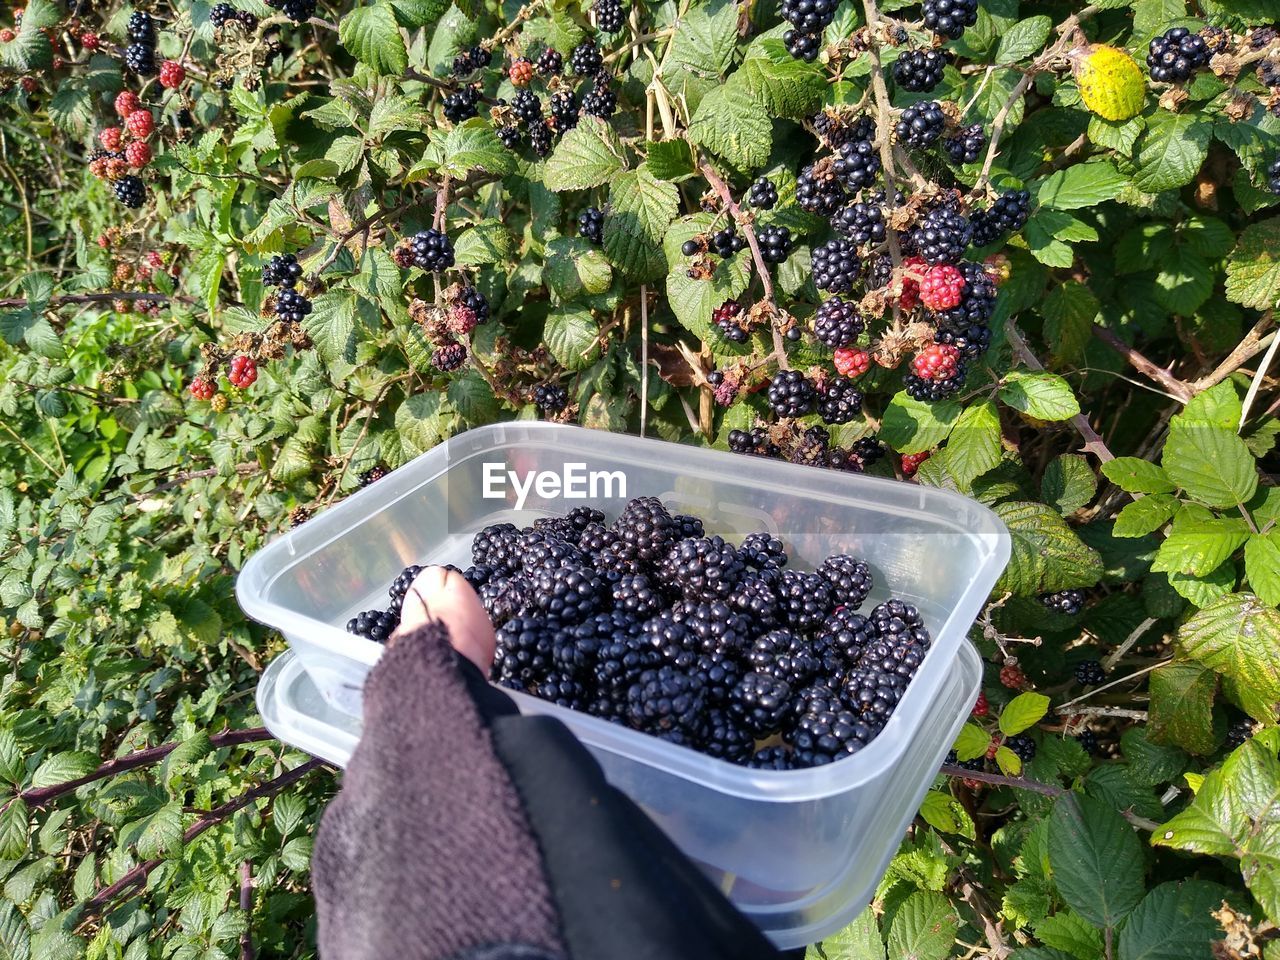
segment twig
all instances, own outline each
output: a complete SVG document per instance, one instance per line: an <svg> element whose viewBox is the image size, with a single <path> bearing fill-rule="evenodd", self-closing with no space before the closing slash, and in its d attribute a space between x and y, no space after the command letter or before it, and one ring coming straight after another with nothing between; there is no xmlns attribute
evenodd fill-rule
<svg viewBox="0 0 1280 960"><path fill-rule="evenodd" d="M252 865L250 861L246 860L241 863L240 870L240 886L239 905L240 909L245 915L245 928L241 935L240 942L241 946L240 955L241 960L254 960L254 954L251 925L253 906L253 888Z"/></svg>
<svg viewBox="0 0 1280 960"><path fill-rule="evenodd" d="M1148 711L1116 707L1100 706L1098 707L1080 707L1072 709L1069 713L1080 716L1100 716L1139 720L1148 720Z"/></svg>
<svg viewBox="0 0 1280 960"><path fill-rule="evenodd" d="M862 0L868 32L872 39L868 49L871 66L872 87L877 113L876 127L883 173L885 180L885 216L887 221L893 221L893 213L897 205L894 172L894 155L890 132L890 115L891 103L884 77L879 44L875 38L879 21L879 11L875 0ZM887 237L892 264L896 267L901 263L902 257L896 230L890 230ZM900 307L894 303L895 326L900 314Z"/></svg>
<svg viewBox="0 0 1280 960"><path fill-rule="evenodd" d="M1273 335L1271 343L1262 361L1253 377L1242 405L1242 411L1238 429L1243 429L1250 410L1266 377L1267 372L1275 358L1280 344L1280 338Z"/></svg>
<svg viewBox="0 0 1280 960"><path fill-rule="evenodd" d="M126 291L111 291L102 293L86 294L71 294L50 298L46 305L46 309L56 308L64 305L106 302L114 300L167 302L172 300L189 304L195 303L194 299L184 296L174 296L158 293L145 293ZM25 298L0 298L0 308L20 308L28 305L29 301Z"/></svg>
<svg viewBox="0 0 1280 960"><path fill-rule="evenodd" d="M1084 449L1092 453L1105 463L1116 458L1106 445L1102 438L1093 428L1084 413L1079 413L1070 418L1071 423L1084 440ZM1038 371L1044 371L1044 367L1031 351L1017 329L1011 317L1006 323L1006 336L1018 357L1029 367Z"/></svg>
<svg viewBox="0 0 1280 960"><path fill-rule="evenodd" d="M184 831L182 843L189 843L208 830L256 800L275 795L303 778L324 763L318 759L313 759L215 808ZM97 892L86 904L86 916L95 914L117 897L134 886L145 882L150 873L165 861L162 857L146 861L124 874L119 880Z"/></svg>
<svg viewBox="0 0 1280 960"><path fill-rule="evenodd" d="M1051 797L1058 797L1069 792L1066 788L1020 777L1012 777L980 771L971 771L954 765L942 765L940 773L950 777L1027 790Z"/></svg>
<svg viewBox="0 0 1280 960"><path fill-rule="evenodd" d="M1120 678L1108 682L1056 707L1056 712L1077 714L1087 712L1084 708L1073 708L1074 704L1080 703L1092 697L1101 692L1146 674L1170 662L1166 659ZM1123 714L1108 714L1119 716ZM1145 712L1141 715L1145 718Z"/></svg>
<svg viewBox="0 0 1280 960"><path fill-rule="evenodd" d="M639 431L641 437L645 437L647 424L649 380L649 324L647 300L647 285L642 284L640 290L641 340L641 399Z"/></svg>
<svg viewBox="0 0 1280 960"><path fill-rule="evenodd" d="M1141 636L1153 625L1157 622L1157 618L1147 618L1131 632L1117 649L1103 660L1104 669L1109 671L1134 645Z"/></svg>
<svg viewBox="0 0 1280 960"><path fill-rule="evenodd" d="M1268 310L1227 357L1209 374L1196 381L1192 386L1197 393L1210 388L1228 377L1241 366L1268 346L1273 340L1262 336L1262 331L1273 321L1273 311Z"/></svg>
<svg viewBox="0 0 1280 960"><path fill-rule="evenodd" d="M1127 360L1130 365L1165 388L1170 395L1184 404L1188 402L1195 392L1192 386L1175 377L1167 370L1152 362L1141 353L1126 343L1112 331L1095 323L1092 327L1093 335Z"/></svg>

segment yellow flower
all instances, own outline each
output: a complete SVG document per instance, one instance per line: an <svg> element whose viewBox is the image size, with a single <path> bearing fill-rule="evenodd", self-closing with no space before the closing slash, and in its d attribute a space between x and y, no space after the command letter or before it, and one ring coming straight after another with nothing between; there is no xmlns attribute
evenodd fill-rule
<svg viewBox="0 0 1280 960"><path fill-rule="evenodd" d="M1126 120L1138 114L1144 105L1146 91L1144 77L1137 63L1126 51L1107 45L1093 45L1073 51L1070 55L1073 72L1085 105L1092 111L1105 119L1115 121Z"/></svg>

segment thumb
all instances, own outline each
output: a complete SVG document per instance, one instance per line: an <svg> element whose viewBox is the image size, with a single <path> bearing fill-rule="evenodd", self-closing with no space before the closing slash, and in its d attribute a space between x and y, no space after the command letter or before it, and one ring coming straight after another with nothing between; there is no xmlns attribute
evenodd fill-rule
<svg viewBox="0 0 1280 960"><path fill-rule="evenodd" d="M399 635L410 632L431 622L440 622L448 630L453 647L488 676L495 654L494 630L487 614L469 583L457 571L440 566L430 566L421 571L410 586L403 602L400 625L389 642L393 642Z"/></svg>

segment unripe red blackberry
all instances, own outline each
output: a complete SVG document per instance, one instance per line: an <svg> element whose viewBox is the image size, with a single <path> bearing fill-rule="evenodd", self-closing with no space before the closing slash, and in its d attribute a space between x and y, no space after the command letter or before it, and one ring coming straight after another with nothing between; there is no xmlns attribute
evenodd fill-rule
<svg viewBox="0 0 1280 960"><path fill-rule="evenodd" d="M159 73L159 81L162 86L168 89L177 89L185 79L185 69L179 62L168 60L161 65Z"/></svg>
<svg viewBox="0 0 1280 960"><path fill-rule="evenodd" d="M131 134L140 139L148 138L154 130L155 125L154 116L148 109L137 109L130 113L125 120L125 124Z"/></svg>
<svg viewBox="0 0 1280 960"><path fill-rule="evenodd" d="M843 347L835 350L834 363L836 369L842 376L853 378L860 376L868 371L871 365L871 355L860 349L849 347Z"/></svg>
<svg viewBox="0 0 1280 960"><path fill-rule="evenodd" d="M124 90L117 95L114 101L114 108L117 115L123 118L127 118L131 113L141 108L141 104L138 96L135 92L128 90Z"/></svg>
<svg viewBox="0 0 1280 960"><path fill-rule="evenodd" d="M245 389L252 385L257 379L257 371L256 362L250 357L242 355L234 357L229 366L228 379L231 384L238 388Z"/></svg>
<svg viewBox="0 0 1280 960"><path fill-rule="evenodd" d="M965 278L958 268L949 264L942 264L930 268L920 282L920 298L926 307L935 311L947 310L958 305L961 301L965 285Z"/></svg>
<svg viewBox="0 0 1280 960"><path fill-rule="evenodd" d="M974 705L971 711L971 715L975 717L980 717L988 715L989 711L989 705L984 692L980 692Z"/></svg>
<svg viewBox="0 0 1280 960"><path fill-rule="evenodd" d="M152 152L150 146L142 141L133 141L127 145L124 152L126 161L131 167L138 168L144 167L152 160Z"/></svg>
<svg viewBox="0 0 1280 960"><path fill-rule="evenodd" d="M114 126L103 129L98 136L99 141L104 149L113 152L120 150L123 134L120 128Z"/></svg>
<svg viewBox="0 0 1280 960"><path fill-rule="evenodd" d="M217 383L212 379L204 376L197 376L191 382L189 386L189 390L193 397L199 400L209 401L218 391Z"/></svg>
<svg viewBox="0 0 1280 960"><path fill-rule="evenodd" d="M534 74L534 66L531 60L521 56L512 62L508 70L508 75L512 84L517 87L525 87L532 81Z"/></svg>
<svg viewBox="0 0 1280 960"><path fill-rule="evenodd" d="M0 42L5 43L10 43L15 39L16 35L14 30L8 27L0 29Z"/></svg>
<svg viewBox="0 0 1280 960"><path fill-rule="evenodd" d="M902 472L905 477L911 477L915 475L920 465L924 462L929 459L932 454L931 450L918 453L901 455L901 466Z"/></svg>
<svg viewBox="0 0 1280 960"><path fill-rule="evenodd" d="M1026 683L1026 678L1021 668L1015 663L1007 663L1001 668L999 676L1000 681L1003 685L1012 689L1021 689Z"/></svg>

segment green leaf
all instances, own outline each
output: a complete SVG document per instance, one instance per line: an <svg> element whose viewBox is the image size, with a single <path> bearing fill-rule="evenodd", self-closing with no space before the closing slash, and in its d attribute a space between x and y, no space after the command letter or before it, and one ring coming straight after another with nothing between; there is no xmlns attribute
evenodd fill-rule
<svg viewBox="0 0 1280 960"><path fill-rule="evenodd" d="M1080 407L1068 383L1057 375L1045 372L1032 372L1012 371L1004 377L999 393L1000 399L1010 406L1037 419L1049 421L1059 421L1069 419L1080 412Z"/></svg>
<svg viewBox="0 0 1280 960"><path fill-rule="evenodd" d="M455 241L455 258L458 264L476 265L505 262L511 257L513 248L510 235L503 223L496 219L487 219L479 222L462 232Z"/></svg>
<svg viewBox="0 0 1280 960"><path fill-rule="evenodd" d="M1029 250L1036 259L1047 266L1061 268L1071 267L1074 262L1075 255L1071 247L1056 238L1055 234L1057 221L1047 215L1050 211L1039 211L1029 219L1024 229L1024 236Z"/></svg>
<svg viewBox="0 0 1280 960"><path fill-rule="evenodd" d="M456 179L465 179L471 171L476 170L505 175L515 170L515 162L511 153L502 146L491 125L481 118L473 117L454 127L444 140L443 149L444 158L439 167L440 171Z"/></svg>
<svg viewBox="0 0 1280 960"><path fill-rule="evenodd" d="M589 311L581 307L567 306L553 311L548 315L544 329L543 340L557 362L571 370L584 369L597 359L599 352L598 340L599 327Z"/></svg>
<svg viewBox="0 0 1280 960"><path fill-rule="evenodd" d="M877 918L874 910L869 905L854 921L833 936L825 938L821 941L821 960L885 960L885 946L881 938ZM808 952L805 960L810 960ZM814 948L810 946L809 951L813 952Z"/></svg>
<svg viewBox="0 0 1280 960"><path fill-rule="evenodd" d="M1077 281L1068 281L1050 290L1041 306L1041 312L1045 319L1045 335L1051 345L1056 358L1077 361L1090 341L1093 323L1099 312L1100 304L1097 298L1088 287Z"/></svg>
<svg viewBox="0 0 1280 960"><path fill-rule="evenodd" d="M1211 295L1214 284L1214 275L1207 261L1187 247L1175 246L1168 257L1161 262L1155 283L1155 297L1157 302L1171 312L1186 316L1193 314Z"/></svg>
<svg viewBox="0 0 1280 960"><path fill-rule="evenodd" d="M609 259L633 279L643 281L653 280L666 274L668 267L662 244L666 231L678 213L679 197L674 184L656 179L646 169L622 173L612 181L604 226L604 250Z"/></svg>
<svg viewBox="0 0 1280 960"><path fill-rule="evenodd" d="M92 94L85 85L70 80L59 85L48 105L49 116L59 128L78 138L86 135L92 127L94 120Z"/></svg>
<svg viewBox="0 0 1280 960"><path fill-rule="evenodd" d="M1099 960L1103 955L1103 938L1099 931L1078 915L1067 909L1047 918L1035 926L1035 937L1048 947L1061 950L1080 960Z"/></svg>
<svg viewBox="0 0 1280 960"><path fill-rule="evenodd" d="M598 118L584 115L573 129L566 133L544 165L544 182L548 189L558 192L566 190L596 187L609 181L625 167L622 145L610 126Z"/></svg>
<svg viewBox="0 0 1280 960"><path fill-rule="evenodd" d="M584 293L593 295L602 293L609 288L612 278L612 270L603 253L581 237L566 238L562 237L554 240L547 246L547 258L544 275L547 284L556 297L563 301L575 299Z"/></svg>
<svg viewBox="0 0 1280 960"><path fill-rule="evenodd" d="M370 6L359 7L344 14L339 21L339 39L343 46L357 59L371 67L376 73L388 75L402 75L408 67L407 52L396 21L395 12L390 4L383 0Z"/></svg>
<svg viewBox="0 0 1280 960"><path fill-rule="evenodd" d="M961 404L950 401L932 403L912 399L903 390L894 396L885 410L879 436L898 451L906 454L923 452L932 449L945 440L960 417L962 410Z"/></svg>
<svg viewBox="0 0 1280 960"><path fill-rule="evenodd" d="M737 47L738 9L733 3L717 3L696 6L679 19L666 59L671 66L708 79L719 78L728 72Z"/></svg>
<svg viewBox="0 0 1280 960"><path fill-rule="evenodd" d="M964 761L975 759L986 754L991 740L991 735L974 723L965 723L956 740L954 746L958 759Z"/></svg>
<svg viewBox="0 0 1280 960"><path fill-rule="evenodd" d="M397 19L401 26L411 29L428 26L439 20L449 6L447 0L390 0L390 4Z"/></svg>
<svg viewBox="0 0 1280 960"><path fill-rule="evenodd" d="M1191 181L1205 160L1212 135L1212 126L1195 112L1179 114L1161 110L1148 118L1146 130L1138 143L1135 155L1137 170L1134 179L1134 186L1146 193L1155 193L1180 187Z"/></svg>
<svg viewBox="0 0 1280 960"><path fill-rule="evenodd" d="M995 755L995 760L1000 772L1007 776L1016 777L1022 775L1022 762L1020 757L1007 746L1002 745L997 748Z"/></svg>
<svg viewBox="0 0 1280 960"><path fill-rule="evenodd" d="M692 175L696 169L692 148L686 140L682 139L661 141L651 141L646 144L646 160L644 165L652 176L660 180L677 180Z"/></svg>
<svg viewBox="0 0 1280 960"><path fill-rule="evenodd" d="M1020 596L1029 596L1075 587L1091 586L1097 582L1103 571L1101 558L1096 551L1084 544L1057 512L1043 504L1027 501L1009 501L997 504L993 508L1007 526L1011 536L1011 560L996 587L997 592L1008 591Z"/></svg>
<svg viewBox="0 0 1280 960"><path fill-rule="evenodd" d="M1247 578L1251 587L1263 602L1273 607L1280 606L1280 532L1274 529L1267 534L1253 534L1246 543L1244 552Z"/></svg>
<svg viewBox="0 0 1280 960"><path fill-rule="evenodd" d="M907 897L894 914L888 932L887 944L889 960L941 960L949 956L958 925L954 911L945 897L932 891L919 891Z"/></svg>
<svg viewBox="0 0 1280 960"><path fill-rule="evenodd" d="M797 119L809 116L820 106L826 81L819 64L806 62L791 56L779 38L765 38L753 45L752 52L730 79L727 85L738 88L763 108L769 116Z"/></svg>
<svg viewBox="0 0 1280 960"><path fill-rule="evenodd" d="M1209 506L1230 507L1245 503L1253 496L1257 488L1257 473L1253 458L1244 442L1232 430L1205 422L1173 420L1161 457L1162 466L1169 479L1193 498Z"/></svg>
<svg viewBox="0 0 1280 960"><path fill-rule="evenodd" d="M667 301L682 326L704 341L713 341L718 337L711 325L712 312L726 300L738 296L747 286L751 275L747 257L743 255L719 259L709 280L688 277L687 260L680 252L681 245L687 240L706 230L712 221L710 216L701 214L676 221L668 231L664 241L664 248L670 267L666 282Z"/></svg>
<svg viewBox="0 0 1280 960"><path fill-rule="evenodd" d="M996 466L1001 459L1001 436L998 412L993 401L984 399L973 403L964 409L948 437L945 453L947 469L960 485L967 488L973 479Z"/></svg>
<svg viewBox="0 0 1280 960"><path fill-rule="evenodd" d="M1104 148L1114 150L1126 157L1130 155L1137 140L1145 127L1145 121L1140 117L1135 117L1125 121L1110 121L1096 115L1090 115L1087 135L1090 141Z"/></svg>
<svg viewBox="0 0 1280 960"><path fill-rule="evenodd" d="M1238 244L1226 261L1226 297L1235 303L1261 310L1272 308L1280 301L1280 216L1247 226L1240 235Z"/></svg>
<svg viewBox="0 0 1280 960"><path fill-rule="evenodd" d="M452 426L452 418L443 398L442 394L432 392L412 395L404 400L397 409L394 418L395 428L404 447L411 457L432 448L449 434Z"/></svg>
<svg viewBox="0 0 1280 960"><path fill-rule="evenodd" d="M99 764L97 755L81 751L79 752L65 752L52 755L45 759L33 775L31 786L36 787L46 787L60 784L81 778L96 769Z"/></svg>
<svg viewBox="0 0 1280 960"><path fill-rule="evenodd" d="M1236 432L1242 416L1242 403L1232 382L1227 380L1197 394L1187 402L1180 414L1173 418L1173 422L1178 423L1196 421L1213 424Z"/></svg>
<svg viewBox="0 0 1280 960"><path fill-rule="evenodd" d="M136 844L139 855L145 859L152 859L180 848L183 834L183 815L181 803L173 802L162 807L146 819L146 824L137 839Z"/></svg>
<svg viewBox="0 0 1280 960"><path fill-rule="evenodd" d="M23 751L12 731L6 728L0 727L0 780L16 786L21 785L25 777L26 767Z"/></svg>
<svg viewBox="0 0 1280 960"><path fill-rule="evenodd" d="M1113 531L1114 536L1127 538L1142 537L1163 527L1178 511L1181 505L1177 498L1168 494L1152 494L1128 504L1118 513Z"/></svg>
<svg viewBox="0 0 1280 960"><path fill-rule="evenodd" d="M962 835L971 839L975 838L975 828L972 820L962 804L949 794L932 789L926 795L919 811L920 815L931 827L942 832Z"/></svg>
<svg viewBox="0 0 1280 960"><path fill-rule="evenodd" d="M1048 828L1048 850L1055 886L1072 909L1098 928L1115 927L1139 904L1144 892L1142 846L1133 830L1123 817L1109 806L1087 796L1069 793L1055 801Z"/></svg>
<svg viewBox="0 0 1280 960"><path fill-rule="evenodd" d="M15 797L7 800L0 804L0 859L11 861L18 860L25 856L28 850L29 820L29 812L25 801Z"/></svg>
<svg viewBox="0 0 1280 960"><path fill-rule="evenodd" d="M1153 494L1174 492L1177 488L1176 484L1170 481L1161 467L1148 461L1132 457L1118 457L1101 465L1102 473L1112 482L1127 492Z"/></svg>
<svg viewBox="0 0 1280 960"><path fill-rule="evenodd" d="M714 89L703 98L690 121L688 135L692 141L744 171L757 169L767 162L772 144L772 124L755 99L739 85L725 85Z"/></svg>
<svg viewBox="0 0 1280 960"><path fill-rule="evenodd" d="M1088 504L1093 498L1097 489L1097 479L1087 460L1081 455L1063 455L1049 462L1041 482L1041 496L1044 502L1053 507L1064 517L1070 516Z"/></svg>
<svg viewBox="0 0 1280 960"><path fill-rule="evenodd" d="M1012 64L1027 58L1041 49L1051 33L1053 22L1049 16L1037 15L1021 21L1017 23L1001 36L994 62L1001 64Z"/></svg>
<svg viewBox="0 0 1280 960"><path fill-rule="evenodd" d="M1149 730L1152 742L1176 745L1194 754L1209 754L1216 746L1212 718L1212 707L1218 681L1213 672L1199 664L1175 661L1154 671L1150 679Z"/></svg>
<svg viewBox="0 0 1280 960"><path fill-rule="evenodd" d="M26 5L21 24L14 39L0 46L0 58L7 65L21 72L34 72L50 68L53 60L53 47L45 30L57 24L61 17L54 6L46 0L37 0Z"/></svg>
<svg viewBox="0 0 1280 960"><path fill-rule="evenodd" d="M1175 523L1168 536L1160 547L1152 567L1156 572L1177 573L1204 576L1212 572L1232 555L1249 538L1249 529L1242 519L1191 519Z"/></svg>
<svg viewBox="0 0 1280 960"><path fill-rule="evenodd" d="M1116 197L1128 185L1128 178L1117 170L1114 164L1105 160L1097 160L1067 167L1051 174L1037 185L1033 185L1037 202L1042 206L1055 210L1069 210L1094 207L1098 204Z"/></svg>
<svg viewBox="0 0 1280 960"><path fill-rule="evenodd" d="M1050 701L1048 697L1038 693L1028 691L1017 695L1004 707L999 718L999 730L1006 736L1013 736L1021 733L1039 722L1046 714Z"/></svg>
<svg viewBox="0 0 1280 960"><path fill-rule="evenodd" d="M1158 744L1149 738L1149 730L1144 727L1130 727L1121 737L1122 751L1127 762L1129 774L1135 783L1152 786L1168 783L1178 779L1187 766L1188 758L1183 751L1175 747Z"/></svg>
<svg viewBox="0 0 1280 960"><path fill-rule="evenodd" d="M1280 701L1280 612L1263 604L1252 594L1229 594L1218 599L1196 613L1179 628L1177 645L1181 653L1232 679L1246 702L1241 705L1256 719L1274 721L1274 705Z"/></svg>
<svg viewBox="0 0 1280 960"><path fill-rule="evenodd" d="M1129 917L1120 934L1117 946L1119 960L1199 960L1204 956L1206 945L1220 937L1221 929L1212 914L1220 908L1229 891L1221 885L1201 880L1162 883L1150 891Z"/></svg>

